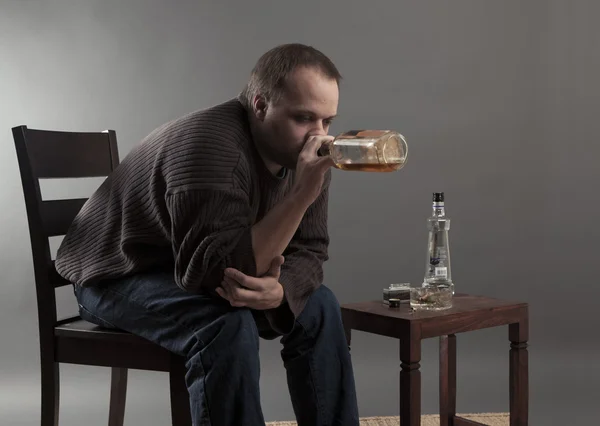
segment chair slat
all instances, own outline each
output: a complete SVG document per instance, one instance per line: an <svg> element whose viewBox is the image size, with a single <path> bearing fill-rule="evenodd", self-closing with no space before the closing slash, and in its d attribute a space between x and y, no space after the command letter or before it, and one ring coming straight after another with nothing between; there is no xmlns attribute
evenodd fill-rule
<svg viewBox="0 0 600 426"><path fill-rule="evenodd" d="M30 158L33 173L38 178L62 178L95 177L107 176L111 172L114 153L109 142L112 131L101 133L63 132L27 129L27 148Z"/></svg>
<svg viewBox="0 0 600 426"><path fill-rule="evenodd" d="M48 279L51 286L55 288L59 288L67 285L71 285L72 283L62 277L56 270L55 265L55 261L52 261L48 268Z"/></svg>
<svg viewBox="0 0 600 426"><path fill-rule="evenodd" d="M47 237L65 235L70 225L77 214L87 200L86 198L80 198L78 199L56 200L42 201L40 211L45 233Z"/></svg>

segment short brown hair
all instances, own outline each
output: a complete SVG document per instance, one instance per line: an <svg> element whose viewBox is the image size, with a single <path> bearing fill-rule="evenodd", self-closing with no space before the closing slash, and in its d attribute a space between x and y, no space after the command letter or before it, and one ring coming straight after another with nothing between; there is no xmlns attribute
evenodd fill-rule
<svg viewBox="0 0 600 426"><path fill-rule="evenodd" d="M267 101L277 102L283 93L287 77L299 67L313 67L319 69L323 74L339 83L342 78L338 70L331 60L321 52L313 47L297 43L290 43L277 46L269 50L260 57L252 71L250 78L244 89L240 94L238 98L250 112L254 97L258 94L264 95Z"/></svg>

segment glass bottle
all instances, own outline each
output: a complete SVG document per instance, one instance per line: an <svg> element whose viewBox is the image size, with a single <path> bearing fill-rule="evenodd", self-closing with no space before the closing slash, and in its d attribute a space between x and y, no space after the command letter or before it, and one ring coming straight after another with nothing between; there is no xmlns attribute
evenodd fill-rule
<svg viewBox="0 0 600 426"><path fill-rule="evenodd" d="M381 172L389 172L401 169L405 164L407 157L407 144L405 138L397 132L389 130L354 130L341 133L335 137L333 141L324 143L318 151L319 156L329 155L334 159L336 168L343 170Z"/></svg>
<svg viewBox="0 0 600 426"><path fill-rule="evenodd" d="M428 219L428 241L426 265L423 287L429 286L433 286L440 290L447 290L454 294L454 286L451 275L451 269L450 250L448 232L450 228L450 220L445 213L445 209L444 192L433 193L432 215Z"/></svg>

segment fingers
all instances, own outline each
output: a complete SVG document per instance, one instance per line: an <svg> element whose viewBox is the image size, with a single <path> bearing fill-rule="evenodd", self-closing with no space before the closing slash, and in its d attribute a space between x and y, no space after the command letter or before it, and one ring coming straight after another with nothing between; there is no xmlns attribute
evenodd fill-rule
<svg viewBox="0 0 600 426"><path fill-rule="evenodd" d="M259 293L253 290L247 289L242 286L231 278L225 277L220 286L216 290L218 294L229 302L233 307L242 307L251 305L258 301L260 297Z"/></svg>
<svg viewBox="0 0 600 426"><path fill-rule="evenodd" d="M224 272L223 279L220 286L216 290L217 294L225 299L234 307L249 307L255 309L264 309L279 306L282 298L282 288L278 281L280 272L280 268L284 261L284 257L280 255L274 258L267 276L259 277L255 277L249 276L234 268L226 268Z"/></svg>
<svg viewBox="0 0 600 426"><path fill-rule="evenodd" d="M238 294L237 289L242 288L242 284L237 280L244 280L245 275L236 269L232 268L227 268L222 281L221 286L216 288L217 294L228 301L231 305L235 307L239 307L244 306L244 303L238 299Z"/></svg>
<svg viewBox="0 0 600 426"><path fill-rule="evenodd" d="M226 278L221 282L221 287L217 287L216 292L222 297L228 301L232 306L241 307L242 305L237 299L236 288L242 288L235 282L230 279Z"/></svg>
<svg viewBox="0 0 600 426"><path fill-rule="evenodd" d="M312 163L312 166L322 175L326 170L335 165L335 162L330 155L319 156L318 151L324 143L335 140L333 136L326 135L321 135L319 136L313 136L309 137L301 153L299 161L303 161L305 163Z"/></svg>
<svg viewBox="0 0 600 426"><path fill-rule="evenodd" d="M234 268L226 268L224 271L224 276L232 279L237 282L242 286L246 286L246 282L249 277L240 271Z"/></svg>
<svg viewBox="0 0 600 426"><path fill-rule="evenodd" d="M334 136L324 135L319 135L317 136L310 136L307 140L303 147L303 152L311 156L317 157L317 152L323 143L334 140Z"/></svg>
<svg viewBox="0 0 600 426"><path fill-rule="evenodd" d="M253 290L261 290L263 287L260 279L250 276L249 276L234 268L226 268L224 272L224 277L232 280L236 282L241 286Z"/></svg>
<svg viewBox="0 0 600 426"><path fill-rule="evenodd" d="M238 283L231 279L227 277L224 277L223 282L222 280L221 287L224 289L228 296L232 296L237 288L241 288L241 287Z"/></svg>
<svg viewBox="0 0 600 426"><path fill-rule="evenodd" d="M332 156L325 156L323 157L318 157L320 158L316 161L316 165L319 169L323 174L326 170L335 165L335 162Z"/></svg>
<svg viewBox="0 0 600 426"><path fill-rule="evenodd" d="M218 295L224 299L230 302L231 302L228 294L224 288L222 287L217 287L215 290Z"/></svg>

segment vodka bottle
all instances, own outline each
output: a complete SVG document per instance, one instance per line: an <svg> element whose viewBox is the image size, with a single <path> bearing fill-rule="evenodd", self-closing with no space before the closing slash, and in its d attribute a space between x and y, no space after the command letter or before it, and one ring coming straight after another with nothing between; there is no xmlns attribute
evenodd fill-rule
<svg viewBox="0 0 600 426"><path fill-rule="evenodd" d="M428 241L426 265L423 287L434 287L439 290L454 293L454 285L452 281L451 272L450 250L448 234L450 227L450 220L445 214L444 192L439 193L433 193L432 215L428 219Z"/></svg>

